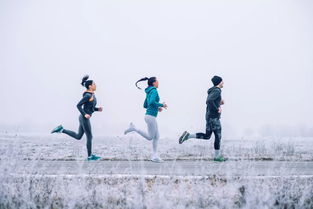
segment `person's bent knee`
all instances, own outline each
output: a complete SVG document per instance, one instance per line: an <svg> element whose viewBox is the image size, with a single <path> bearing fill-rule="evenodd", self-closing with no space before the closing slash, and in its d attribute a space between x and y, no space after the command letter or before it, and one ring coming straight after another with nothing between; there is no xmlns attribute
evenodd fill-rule
<svg viewBox="0 0 313 209"><path fill-rule="evenodd" d="M83 133L82 135L78 135L76 138L77 140L81 140L83 136Z"/></svg>
<svg viewBox="0 0 313 209"><path fill-rule="evenodd" d="M208 133L210 134L207 133L203 135L203 139L207 140L211 139L212 134Z"/></svg>

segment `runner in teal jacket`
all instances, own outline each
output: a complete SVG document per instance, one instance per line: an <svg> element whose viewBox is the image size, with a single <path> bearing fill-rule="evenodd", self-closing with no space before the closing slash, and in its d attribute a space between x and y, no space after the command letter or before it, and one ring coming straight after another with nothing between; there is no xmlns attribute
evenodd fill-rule
<svg viewBox="0 0 313 209"><path fill-rule="evenodd" d="M164 110L162 109L167 109L167 105L165 103L161 104L157 89L159 85L159 83L156 77L152 77L148 78L146 77L141 79L136 82L136 86L140 89L141 88L137 86L138 82L144 81L148 81L148 86L145 90L146 96L143 107L146 109L145 120L146 124L147 122L147 127L148 131L147 132L139 129L132 123L130 123L129 127L126 129L124 133L125 135L132 132L136 132L137 133L149 141L151 141L153 146L153 153L151 159L152 162L160 163L164 161L158 156L157 148L158 146L159 135L159 131L158 127L157 118L158 112L162 112Z"/></svg>
<svg viewBox="0 0 313 209"><path fill-rule="evenodd" d="M157 117L159 110L160 107L163 107L163 104L159 103L160 101L160 97L159 97L157 89L153 86L150 86L145 89L146 94L146 98L144 102L144 108L146 108L146 115L150 115L156 117Z"/></svg>

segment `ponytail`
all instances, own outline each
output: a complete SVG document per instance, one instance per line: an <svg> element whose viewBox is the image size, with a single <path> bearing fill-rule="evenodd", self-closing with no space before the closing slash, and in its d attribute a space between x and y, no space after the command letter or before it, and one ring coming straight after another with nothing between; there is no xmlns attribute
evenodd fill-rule
<svg viewBox="0 0 313 209"><path fill-rule="evenodd" d="M137 88L141 90L140 86L139 88L137 84L142 81L144 81L148 80L148 86L153 86L153 83L158 79L155 77L149 77L151 78L146 77L144 78L143 78L137 81L135 85L136 85Z"/></svg>
<svg viewBox="0 0 313 209"><path fill-rule="evenodd" d="M87 80L89 79L89 75L85 75L82 79L81 85L87 88L88 89L91 84L92 86L93 80Z"/></svg>
<svg viewBox="0 0 313 209"><path fill-rule="evenodd" d="M135 84L137 88L141 90L141 89L140 86L139 88L137 84L140 82L145 81L150 79L146 77L144 78L143 78L137 81L136 84Z"/></svg>
<svg viewBox="0 0 313 209"><path fill-rule="evenodd" d="M81 85L84 86L85 86L85 84L89 77L89 75L85 75L82 79Z"/></svg>

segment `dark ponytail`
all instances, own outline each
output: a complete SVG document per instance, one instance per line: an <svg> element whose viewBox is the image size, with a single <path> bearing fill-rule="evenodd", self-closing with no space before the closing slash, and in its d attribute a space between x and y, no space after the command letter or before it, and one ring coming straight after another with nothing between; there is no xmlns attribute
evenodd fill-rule
<svg viewBox="0 0 313 209"><path fill-rule="evenodd" d="M85 86L85 84L89 77L89 75L85 75L82 79L81 85L84 86Z"/></svg>
<svg viewBox="0 0 313 209"><path fill-rule="evenodd" d="M94 80L87 80L89 79L89 75L85 75L82 79L81 85L87 88L88 90L89 88L89 86L92 85L93 81Z"/></svg>
<svg viewBox="0 0 313 209"><path fill-rule="evenodd" d="M138 89L142 89L140 87L139 88L137 84L140 82L148 80L148 86L153 86L153 83L156 81L156 77L149 77L151 78L146 77L144 78L143 78L137 81L136 84L135 84Z"/></svg>

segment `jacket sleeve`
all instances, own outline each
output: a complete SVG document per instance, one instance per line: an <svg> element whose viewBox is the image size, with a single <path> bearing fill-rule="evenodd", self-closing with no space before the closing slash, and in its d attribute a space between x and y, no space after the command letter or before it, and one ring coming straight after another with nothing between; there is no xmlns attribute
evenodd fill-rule
<svg viewBox="0 0 313 209"><path fill-rule="evenodd" d="M94 109L95 111L99 111L99 107L95 107Z"/></svg>
<svg viewBox="0 0 313 209"><path fill-rule="evenodd" d="M146 109L148 108L147 99L145 99L143 107Z"/></svg>
<svg viewBox="0 0 313 209"><path fill-rule="evenodd" d="M214 110L218 111L218 109L220 106L221 105L217 105L215 101L221 94L222 93L218 90L214 90L214 91L211 92L213 93L208 94L207 100L207 104L211 104L214 109Z"/></svg>
<svg viewBox="0 0 313 209"><path fill-rule="evenodd" d="M86 113L83 109L82 107L83 105L84 104L89 101L90 97L91 99L91 94L85 94L82 99L81 99L77 105L77 107L81 114L84 116L86 115Z"/></svg>
<svg viewBox="0 0 313 209"><path fill-rule="evenodd" d="M158 94L156 90L153 90L151 93L151 94L148 105L149 107L150 105L158 108L160 107L164 107L162 106L164 105L158 102L157 101Z"/></svg>

